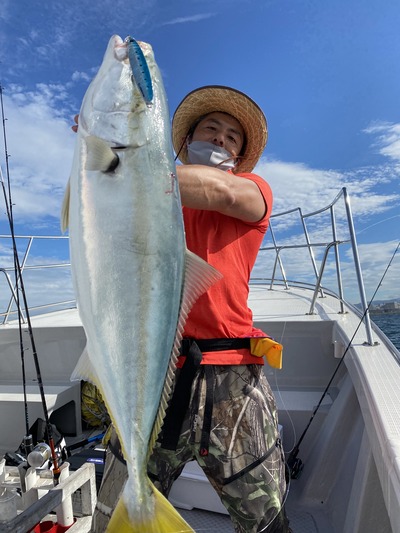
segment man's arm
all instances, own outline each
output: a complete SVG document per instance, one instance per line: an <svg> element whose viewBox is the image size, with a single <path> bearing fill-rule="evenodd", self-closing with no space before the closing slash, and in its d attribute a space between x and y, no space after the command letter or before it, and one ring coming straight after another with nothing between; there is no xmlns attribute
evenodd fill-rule
<svg viewBox="0 0 400 533"><path fill-rule="evenodd" d="M211 167L200 165L183 165L177 167L177 174L183 206L191 208L214 211L248 222L257 222L263 218L267 209L264 199L257 185L251 180Z"/></svg>

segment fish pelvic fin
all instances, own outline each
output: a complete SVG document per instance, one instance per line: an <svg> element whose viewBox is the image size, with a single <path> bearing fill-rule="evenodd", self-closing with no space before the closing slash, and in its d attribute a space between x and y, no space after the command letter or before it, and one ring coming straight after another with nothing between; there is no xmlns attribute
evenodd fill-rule
<svg viewBox="0 0 400 533"><path fill-rule="evenodd" d="M68 181L64 195L61 212L61 229L62 233L65 233L69 226L69 216L70 194L70 180L68 180Z"/></svg>
<svg viewBox="0 0 400 533"><path fill-rule="evenodd" d="M171 396L175 379L175 372L181 344L183 331L188 315L195 301L215 283L223 277L221 273L205 261L190 251L186 249L185 262L185 272L180 311L174 343L166 376L163 390L158 411L149 442L148 453L149 458L162 426L164 419L168 402Z"/></svg>
<svg viewBox="0 0 400 533"><path fill-rule="evenodd" d="M105 533L194 533L194 531L180 515L171 504L153 485L152 488L155 499L155 509L153 514L139 523L133 522L129 517L128 511L124 502L124 498L121 497L112 515Z"/></svg>

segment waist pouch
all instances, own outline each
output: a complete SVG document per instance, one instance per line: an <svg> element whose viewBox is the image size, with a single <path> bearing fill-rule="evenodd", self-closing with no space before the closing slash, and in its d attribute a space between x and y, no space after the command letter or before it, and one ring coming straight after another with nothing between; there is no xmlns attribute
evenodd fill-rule
<svg viewBox="0 0 400 533"><path fill-rule="evenodd" d="M282 356L283 346L279 343L270 338L266 337L254 337L249 339L250 343L250 351L252 355L260 357L266 356L265 357L269 365L274 368L281 369L282 367Z"/></svg>

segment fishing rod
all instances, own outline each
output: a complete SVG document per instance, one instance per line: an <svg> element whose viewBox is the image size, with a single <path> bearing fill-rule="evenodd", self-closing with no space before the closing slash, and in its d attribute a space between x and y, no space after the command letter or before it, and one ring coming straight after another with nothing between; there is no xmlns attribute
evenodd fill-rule
<svg viewBox="0 0 400 533"><path fill-rule="evenodd" d="M53 468L53 476L57 484L61 473L58 463L58 459L56 454L52 427L49 418L44 389L36 347L31 323L29 310L16 241L14 227L13 207L11 192L11 185L9 165L9 157L5 124L6 120L4 111L3 94L3 88L0 83L0 100L2 119L6 172L8 191L6 189L2 172L0 172L1 183L6 207L6 211L10 229L14 259L16 293L17 293L16 301L18 313L19 327L19 334L21 354L25 409L26 434L24 438L24 443L26 455L32 452L33 447L32 442L32 437L29 433L28 413L26 389L25 359L22 332L22 320L19 297L19 292L21 292L25 310L28 332L30 340L38 383L44 415Z"/></svg>
<svg viewBox="0 0 400 533"><path fill-rule="evenodd" d="M290 454L287 461L288 466L292 479L297 479L300 475L304 465L298 456L300 446L308 430L326 395L352 343L364 319L367 314L372 303L399 249L400 245L400 240L374 292L372 297L361 318L358 325L355 330L353 335L348 343L346 348L323 393L317 405L314 410L306 427Z"/></svg>

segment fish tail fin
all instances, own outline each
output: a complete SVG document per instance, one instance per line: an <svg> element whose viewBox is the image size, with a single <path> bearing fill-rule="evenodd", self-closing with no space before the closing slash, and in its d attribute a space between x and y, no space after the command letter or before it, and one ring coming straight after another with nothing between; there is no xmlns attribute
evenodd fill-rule
<svg viewBox="0 0 400 533"><path fill-rule="evenodd" d="M140 522L133 522L129 517L128 511L124 502L124 498L121 497L112 515L106 531L108 533L194 533L194 531L179 514L168 500L152 485L155 501L155 510L153 515Z"/></svg>

